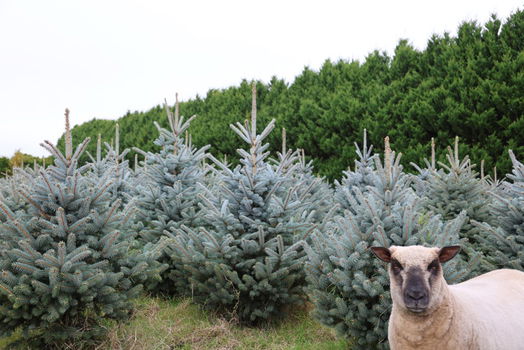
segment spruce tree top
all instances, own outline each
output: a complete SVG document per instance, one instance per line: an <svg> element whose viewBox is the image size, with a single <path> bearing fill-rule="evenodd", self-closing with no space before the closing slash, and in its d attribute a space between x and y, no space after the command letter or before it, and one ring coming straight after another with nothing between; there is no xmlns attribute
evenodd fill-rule
<svg viewBox="0 0 524 350"><path fill-rule="evenodd" d="M204 181L207 170L203 167L203 162L207 157L208 146L197 149L192 145L191 137L187 135L187 130L195 115L184 121L184 117L179 115L179 103L177 94L174 114L165 102L165 109L171 130L163 129L155 122L160 136L153 142L162 148L158 153L137 151L143 154L145 158L140 176L141 178L136 188L136 199L139 210L138 218L144 227L140 234L140 240L144 243L151 243L156 244L164 234L185 225L192 226L197 225L200 199L198 195L201 191L197 184Z"/></svg>
<svg viewBox="0 0 524 350"><path fill-rule="evenodd" d="M145 174L152 182L165 188L171 186L178 181L192 181L196 178L203 175L195 170L207 156L206 151L210 148L209 144L197 150L192 144L190 134L184 138L184 134L189 127L191 122L196 116L193 116L184 121L184 117L179 115L179 108L178 95L177 93L174 115L167 104L167 100L164 105L171 130L164 129L156 122L154 123L160 133L158 138L153 142L162 148L159 153L148 152L144 152L136 148L134 149L145 156L144 166Z"/></svg>
<svg viewBox="0 0 524 350"><path fill-rule="evenodd" d="M355 191L359 190L364 193L368 190L368 186L372 186L375 180L375 167L374 160L377 156L372 153L373 145L367 145L367 130L364 128L362 149L355 141L356 152L358 157L355 161L355 166L354 171L348 170L343 172L343 177L340 182L335 179L335 200L340 206L341 210L350 209L351 205L348 197L355 195Z"/></svg>

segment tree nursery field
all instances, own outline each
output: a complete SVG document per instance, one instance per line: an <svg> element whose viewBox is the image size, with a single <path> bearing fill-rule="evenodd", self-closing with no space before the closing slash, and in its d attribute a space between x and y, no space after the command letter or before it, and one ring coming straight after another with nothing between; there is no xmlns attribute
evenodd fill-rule
<svg viewBox="0 0 524 350"><path fill-rule="evenodd" d="M18 167L0 181L0 346L29 349L388 349L387 328L391 305L388 272L368 247L461 245L460 255L444 265L444 276L450 284L499 268L524 269L524 167L523 163L524 12L517 12L503 23L495 17L483 26L473 23L461 24L457 37L433 36L422 53L400 41L393 59L375 52L363 62L327 62L318 73L307 69L289 86L276 78L268 85L256 82L220 91L210 91L206 97L156 108L146 113L130 113L117 122L96 120L72 129L66 109L66 131L56 146L46 140L42 145L52 156L53 164ZM504 177L491 170L495 165Z"/></svg>

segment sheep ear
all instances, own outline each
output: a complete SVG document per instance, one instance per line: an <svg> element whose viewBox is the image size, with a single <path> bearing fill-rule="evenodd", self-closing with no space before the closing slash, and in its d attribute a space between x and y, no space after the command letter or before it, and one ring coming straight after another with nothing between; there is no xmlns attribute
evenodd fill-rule
<svg viewBox="0 0 524 350"><path fill-rule="evenodd" d="M370 247L371 250L374 254L377 257L381 260L388 263L391 261L391 253L389 249L388 248L380 247Z"/></svg>
<svg viewBox="0 0 524 350"><path fill-rule="evenodd" d="M456 256L459 252L461 248L460 246L447 246L442 248L441 248L439 252L439 259L440 263L444 263L450 260Z"/></svg>

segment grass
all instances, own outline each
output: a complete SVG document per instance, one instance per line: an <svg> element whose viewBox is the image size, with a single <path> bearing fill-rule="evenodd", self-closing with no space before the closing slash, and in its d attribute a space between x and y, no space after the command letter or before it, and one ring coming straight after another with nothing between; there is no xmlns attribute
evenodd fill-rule
<svg viewBox="0 0 524 350"><path fill-rule="evenodd" d="M202 310L187 299L170 300L154 297L143 297L137 299L135 315L128 322L120 323L109 321L106 325L108 332L107 336L102 343L96 346L94 350L238 350L245 349L258 350L344 350L349 348L349 343L335 336L334 331L321 325L310 317L307 310L303 308L296 309L285 320L259 328L253 328L241 327ZM21 334L16 334L8 338L0 338L0 349L4 349L12 342L19 338ZM78 344L70 344L66 349L86 349Z"/></svg>
<svg viewBox="0 0 524 350"><path fill-rule="evenodd" d="M137 310L135 315L127 324L115 324L110 327L108 336L104 342L95 349L100 350L118 349L135 350L228 350L245 349L260 350L264 349L285 350L339 350L348 349L349 345L345 340L338 339L332 330L324 327L309 317L307 310L303 309L297 310L280 323L259 328L250 328L240 327L201 310L187 300L166 300L158 298L143 297L137 301Z"/></svg>

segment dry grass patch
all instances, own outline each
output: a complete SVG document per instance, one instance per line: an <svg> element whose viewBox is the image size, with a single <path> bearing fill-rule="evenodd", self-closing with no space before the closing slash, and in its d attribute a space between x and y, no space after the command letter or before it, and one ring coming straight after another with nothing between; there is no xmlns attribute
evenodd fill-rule
<svg viewBox="0 0 524 350"><path fill-rule="evenodd" d="M336 338L332 330L325 328L310 318L306 309L298 310L283 322L259 328L250 328L240 327L225 320L203 311L186 299L180 300L165 300L158 298L143 297L137 303L137 309L131 321L126 324L110 324L108 337L104 343L97 347L98 350L120 349L131 350L231 350L249 349L258 350L268 349L281 350L287 349L302 350L337 350L348 349L348 343Z"/></svg>
<svg viewBox="0 0 524 350"><path fill-rule="evenodd" d="M325 327L310 318L306 309L297 309L288 317L284 321L258 328L248 328L239 326L202 310L187 299L175 300L168 300L151 297L142 297L136 301L136 310L131 320L125 323L118 323L114 321L107 321L106 325L108 332L107 336L102 343L94 347L83 344L74 344L66 349L84 350L88 349L105 350L260 350L343 350L349 349L349 345L346 341L336 338L332 330ZM0 349L3 349L14 340L20 339L20 331L11 337L0 339ZM27 350L21 346L17 348Z"/></svg>

